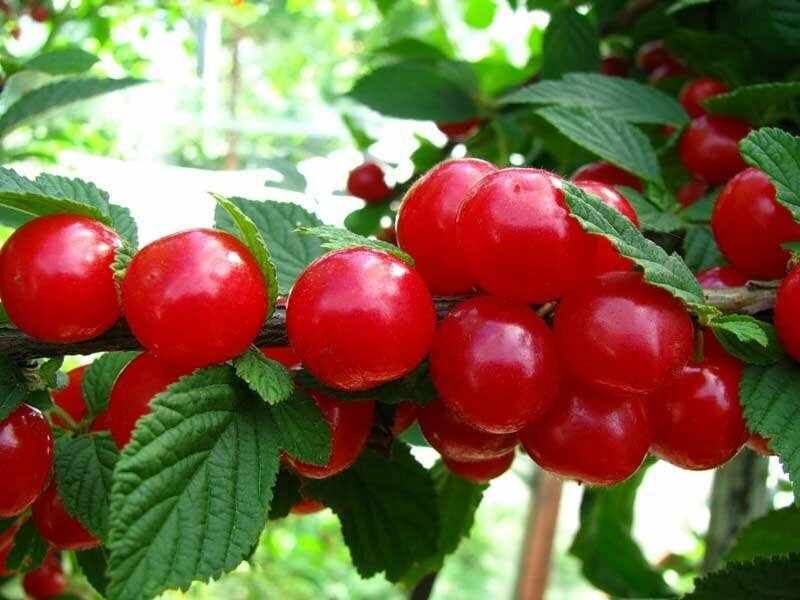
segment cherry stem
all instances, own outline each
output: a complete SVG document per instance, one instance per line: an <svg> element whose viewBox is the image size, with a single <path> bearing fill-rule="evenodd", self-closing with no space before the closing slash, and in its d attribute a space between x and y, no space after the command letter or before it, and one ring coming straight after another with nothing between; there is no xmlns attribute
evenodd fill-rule
<svg viewBox="0 0 800 600"><path fill-rule="evenodd" d="M70 431L75 432L79 431L79 426L67 412L62 408L55 404L52 404L48 410L49 410L51 414L55 414L66 426Z"/></svg>

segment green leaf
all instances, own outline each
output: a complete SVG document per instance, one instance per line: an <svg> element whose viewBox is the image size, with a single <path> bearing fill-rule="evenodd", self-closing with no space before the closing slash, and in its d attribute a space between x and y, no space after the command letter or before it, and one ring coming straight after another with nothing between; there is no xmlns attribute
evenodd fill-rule
<svg viewBox="0 0 800 600"><path fill-rule="evenodd" d="M714 114L738 117L752 123L764 123L773 121L777 118L790 112L792 100L800 95L800 82L774 82L757 84L739 88L728 93L709 98L705 103L705 107Z"/></svg>
<svg viewBox="0 0 800 600"><path fill-rule="evenodd" d="M337 250L360 247L370 248L383 251L393 255L411 265L415 264L413 259L407 254L394 245L378 240L364 237L344 229L325 225L314 227L304 227L298 228L298 232L305 234L313 235L323 239L322 247L333 250Z"/></svg>
<svg viewBox="0 0 800 600"><path fill-rule="evenodd" d="M35 89L20 96L14 103L10 105L0 119L0 138L6 136L10 131L51 110L64 107L75 102L84 100L143 83L144 80L132 78L116 79L94 78L71 78L57 81Z"/></svg>
<svg viewBox="0 0 800 600"><path fill-rule="evenodd" d="M710 324L712 331L727 352L748 363L760 365L769 365L777 362L785 356L773 325L746 315L733 314L715 318Z"/></svg>
<svg viewBox="0 0 800 600"><path fill-rule="evenodd" d="M683 125L689 122L688 115L679 103L672 97L650 86L628 79L613 77L592 73L568 73L559 81L546 80L522 88L501 99L502 104L528 104L591 108L605 116L634 123Z"/></svg>
<svg viewBox="0 0 800 600"><path fill-rule="evenodd" d="M268 515L269 520L276 520L284 518L290 514L291 508L297 504L301 499L300 490L300 481L297 476L287 469L281 469L278 474L276 482L273 490L273 497Z"/></svg>
<svg viewBox="0 0 800 600"><path fill-rule="evenodd" d="M800 49L800 6L793 0L768 0L766 3L766 8L774 29L783 43L795 50Z"/></svg>
<svg viewBox="0 0 800 600"><path fill-rule="evenodd" d="M415 133L415 137L419 145L415 151L411 154L411 160L414 166L415 172L422 173L426 172L444 159L442 149L435 145L425 138Z"/></svg>
<svg viewBox="0 0 800 600"><path fill-rule="evenodd" d="M239 208L256 226L265 240L269 240L271 257L277 268L278 290L279 295L287 295L298 276L313 260L324 253L319 240L314 237L298 234L296 228L322 225L322 221L315 215L295 204L271 201L256 201L233 197L227 199ZM215 227L230 233L237 232L230 215L219 205L215 212Z"/></svg>
<svg viewBox="0 0 800 600"><path fill-rule="evenodd" d="M98 57L75 46L60 48L44 52L26 62L24 67L29 70L37 71L56 76L61 75L81 74L87 71L99 61Z"/></svg>
<svg viewBox="0 0 800 600"><path fill-rule="evenodd" d="M703 291L689 268L677 254L668 255L662 248L644 237L638 229L625 217L615 209L605 204L599 199L586 193L570 182L564 182L565 200L572 214L587 232L605 236L622 255L630 258L643 269L645 280L650 283L666 290L702 314L713 314L715 310L706 305Z"/></svg>
<svg viewBox="0 0 800 600"><path fill-rule="evenodd" d="M794 505L777 510L771 511L762 517L754 520L740 530L733 545L725 557L726 562L739 562L751 560L757 557L763 557L780 554L800 553L800 509Z"/></svg>
<svg viewBox="0 0 800 600"><path fill-rule="evenodd" d="M276 181L272 179L267 180L266 186L276 186L287 190L299 192L304 192L307 187L307 181L304 175L298 171L296 161L286 157L280 156L259 161L260 165L276 172L281 176L280 180Z"/></svg>
<svg viewBox="0 0 800 600"><path fill-rule="evenodd" d="M119 457L119 451L109 432L98 432L74 437L64 436L60 437L56 445L55 465L59 494L68 513L74 516L96 537L106 543L108 539L109 511L113 472Z"/></svg>
<svg viewBox="0 0 800 600"><path fill-rule="evenodd" d="M0 356L0 422L4 421L9 415L15 411L28 395L29 391L28 384L22 371L12 360L4 356Z"/></svg>
<svg viewBox="0 0 800 600"><path fill-rule="evenodd" d="M174 384L151 402L152 412L139 421L132 440L125 448L115 471L112 491L109 575L111 581L107 595L118 600L146 600L169 588L187 589L191 581L215 578L236 567L250 552L264 527L279 463L275 427L265 404L255 399L229 366L221 365L198 371Z"/></svg>
<svg viewBox="0 0 800 600"><path fill-rule="evenodd" d="M138 228L136 223L131 214L130 209L114 204L110 204L109 209L113 230L125 241L126 241L134 247L138 245Z"/></svg>
<svg viewBox="0 0 800 600"><path fill-rule="evenodd" d="M42 563L50 546L38 533L32 518L28 518L20 527L14 536L11 549L6 558L6 569L10 571L19 571L24 573L33 570Z"/></svg>
<svg viewBox="0 0 800 600"><path fill-rule="evenodd" d="M381 222L382 218L392 214L392 210L389 204L383 203L377 204L369 204L348 214L344 221L345 228L358 235L365 236L369 236L378 232L381 227Z"/></svg>
<svg viewBox="0 0 800 600"><path fill-rule="evenodd" d="M671 15L675 14L685 9L697 6L708 4L714 0L677 0L666 10L666 14Z"/></svg>
<svg viewBox="0 0 800 600"><path fill-rule="evenodd" d="M282 402L291 396L295 389L294 381L289 370L281 364L264 356L258 349L251 348L234 361L234 366L239 377L268 404L274 405Z"/></svg>
<svg viewBox="0 0 800 600"><path fill-rule="evenodd" d="M609 488L584 488L580 512L580 527L568 552L581 562L581 571L584 577L596 587L614 597L629 598L665 598L675 595L661 575L647 560L633 536L634 505L638 489L647 470L646 465L625 482Z"/></svg>
<svg viewBox="0 0 800 600"><path fill-rule="evenodd" d="M800 420L797 416L800 405L800 365L788 359L769 366L749 365L745 366L740 386L740 400L744 409L743 413L750 431L771 439L770 447L776 451L781 459L784 471L788 474L794 485L795 502L800 501L800 490L796 484L800 477Z"/></svg>
<svg viewBox="0 0 800 600"><path fill-rule="evenodd" d="M0 205L38 216L66 213L81 215L98 220L107 225L111 225L107 192L101 190L93 184L81 180L41 173L34 181L18 174L13 170L0 167Z"/></svg>
<svg viewBox="0 0 800 600"><path fill-rule="evenodd" d="M679 216L686 221L693 222L707 223L711 221L714 206L721 189L718 188L713 190L702 198L680 211Z"/></svg>
<svg viewBox="0 0 800 600"><path fill-rule="evenodd" d="M312 398L298 386L290 398L284 402L269 407L269 411L277 426L277 445L291 457L306 463L317 465L326 465L330 457L332 440L330 428L322 413Z"/></svg>
<svg viewBox="0 0 800 600"><path fill-rule="evenodd" d="M745 162L760 169L765 173L776 188L777 194L777 201L790 210L795 221L800 222L800 137L794 136L783 130L775 128L764 128L751 132L740 144L740 151Z"/></svg>
<svg viewBox="0 0 800 600"><path fill-rule="evenodd" d="M278 293L277 270L272 260L263 235L252 220L230 199L220 195L211 193L215 200L229 215L235 224L237 237L245 244L255 257L262 270L267 286L269 300L266 317L268 320L273 314Z"/></svg>
<svg viewBox="0 0 800 600"><path fill-rule="evenodd" d="M666 46L676 54L694 71L701 74L715 77L739 86L750 77L755 70L754 60L747 44L737 37L722 33L678 28L671 31L665 37Z"/></svg>
<svg viewBox="0 0 800 600"><path fill-rule="evenodd" d="M83 376L81 384L83 397L90 415L97 416L107 409L111 391L116 380L120 373L139 353L135 351L127 351L125 352L109 352L97 359L88 367Z"/></svg>
<svg viewBox="0 0 800 600"><path fill-rule="evenodd" d="M656 154L649 140L642 131L627 122L605 116L593 109L581 107L553 107L540 108L537 112L573 142L606 160L649 181L661 183L661 175Z"/></svg>
<svg viewBox="0 0 800 600"><path fill-rule="evenodd" d="M106 591L109 581L106 574L108 559L108 550L102 546L91 549L77 552L75 554L78 563L83 573L93 588L102 596L106 596Z"/></svg>
<svg viewBox="0 0 800 600"><path fill-rule="evenodd" d="M343 534L355 567L364 579L383 571L389 581L398 582L415 564L422 563L437 553L440 527L435 486L429 473L413 458L408 447L399 443L394 445L391 458L385 458L367 449L353 467L334 477L306 482L303 493L320 501L335 512L341 521Z"/></svg>
<svg viewBox="0 0 800 600"><path fill-rule="evenodd" d="M624 195L634 209L639 220L640 224L642 230L663 233L671 233L682 229L686 226L674 213L660 209L646 197L636 190L625 186L618 186L619 191Z"/></svg>
<svg viewBox="0 0 800 600"><path fill-rule="evenodd" d="M544 79L556 79L567 73L579 71L596 72L600 62L599 35L597 29L590 18L569 7L562 7L553 12L549 23L545 32L543 42L543 62L540 76Z"/></svg>
<svg viewBox="0 0 800 600"><path fill-rule="evenodd" d="M447 55L438 48L421 40L411 37L404 37L391 42L374 50L374 54L385 54L407 59L437 60L442 59L446 59Z"/></svg>
<svg viewBox="0 0 800 600"><path fill-rule="evenodd" d="M348 94L356 100L382 114L400 118L449 122L471 119L477 116L478 110L471 90L452 69L446 61L433 61L410 60L379 67L358 80Z"/></svg>
<svg viewBox="0 0 800 600"><path fill-rule="evenodd" d="M750 562L729 563L725 568L709 574L696 580L695 591L683 596L683 600L749 600L773 598L778 599L797 598L797 589L800 589L800 554L791 554L787 556L775 557L759 557Z"/></svg>
<svg viewBox="0 0 800 600"><path fill-rule="evenodd" d="M353 117L345 114L346 115L342 115L342 120L349 132L357 148L363 151L367 150L376 140L365 133L363 129L357 125Z"/></svg>
<svg viewBox="0 0 800 600"><path fill-rule="evenodd" d="M722 261L723 257L716 243L713 233L709 226L691 226L686 233L683 242L684 259L687 265L695 272L717 265Z"/></svg>

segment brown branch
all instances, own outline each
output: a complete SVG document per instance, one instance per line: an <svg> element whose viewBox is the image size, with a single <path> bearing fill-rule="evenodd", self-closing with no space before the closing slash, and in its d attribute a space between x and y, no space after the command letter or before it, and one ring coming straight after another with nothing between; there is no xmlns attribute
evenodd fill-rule
<svg viewBox="0 0 800 600"><path fill-rule="evenodd" d="M138 350L143 349L123 320L101 336L87 341L68 344L57 344L45 342L32 338L10 324L0 324L0 355L5 355L16 360L28 360L36 358L70 355L84 355L107 351ZM748 286L707 291L706 296L708 303L719 308L724 312L733 312L753 314L771 309L774 305L776 287L770 282L752 282ZM254 343L260 347L284 346L288 344L285 320L285 309L279 307L260 331ZM442 319L459 303L465 300L466 296L459 297L435 297L434 302L438 319ZM548 314L554 303L545 304Z"/></svg>

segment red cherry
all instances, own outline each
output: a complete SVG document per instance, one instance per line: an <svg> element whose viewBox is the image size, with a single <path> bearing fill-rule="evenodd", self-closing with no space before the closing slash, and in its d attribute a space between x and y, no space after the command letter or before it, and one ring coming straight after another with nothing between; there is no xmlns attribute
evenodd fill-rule
<svg viewBox="0 0 800 600"><path fill-rule="evenodd" d="M732 179L721 192L715 204L711 224L718 245L725 258L738 270L754 279L773 279L783 277L790 252L780 247L783 243L800 240L800 224L795 223L789 210L776 202L776 190L764 173L754 168L747 168Z"/></svg>
<svg viewBox="0 0 800 600"><path fill-rule="evenodd" d="M704 290L724 289L730 287L738 287L746 285L748 278L734 268L727 266L714 266L702 270L696 274L696 279Z"/></svg>
<svg viewBox="0 0 800 600"><path fill-rule="evenodd" d="M777 294L774 318L776 329L781 342L788 353L796 360L800 360L800 322L797 317L800 306L800 266L793 268L783 280Z"/></svg>
<svg viewBox="0 0 800 600"><path fill-rule="evenodd" d="M626 186L642 192L643 188L641 180L634 175L610 163L601 161L586 164L573 173L571 179L576 182L585 181L593 181L603 183L613 187L616 186Z"/></svg>
<svg viewBox="0 0 800 600"><path fill-rule="evenodd" d="M765 456L773 456L777 453L768 446L770 439L757 434L750 434L746 443L747 447L756 452Z"/></svg>
<svg viewBox="0 0 800 600"><path fill-rule="evenodd" d="M610 241L599 236L590 236L595 245L593 273L597 274L611 271L624 270L630 270L636 265L633 261L620 255L618 251L614 248ZM638 228L639 221L635 211L625 197L612 187L606 184L594 181L582 180L575 184L588 193L598 197L607 205L616 209Z"/></svg>
<svg viewBox="0 0 800 600"><path fill-rule="evenodd" d="M316 513L325 509L325 505L316 500L308 498L303 498L289 510L292 514L305 515Z"/></svg>
<svg viewBox="0 0 800 600"><path fill-rule="evenodd" d="M474 287L474 283L468 276L459 252L456 231L456 220L460 209L472 188L485 176L498 170L488 162L475 159L459 159L440 163L417 181L405 196L397 217L397 233L400 247L414 258L416 268L434 294L451 295L468 292Z"/></svg>
<svg viewBox="0 0 800 600"><path fill-rule="evenodd" d="M51 545L61 550L83 550L99 546L100 542L83 527L78 519L70 515L64 507L61 499L58 494L55 478L32 506L32 516L37 529L41 536Z"/></svg>
<svg viewBox="0 0 800 600"><path fill-rule="evenodd" d="M33 20L40 23L46 23L50 18L50 11L45 7L41 5L35 5L30 8L30 15Z"/></svg>
<svg viewBox="0 0 800 600"><path fill-rule="evenodd" d="M47 342L64 343L83 341L97 336L110 328L120 317L118 296L111 266L115 259L115 250L121 243L117 235L110 229L98 222L81 216L62 214L39 217L25 224L14 232L4 245L0 254L0 287L3 305L13 323L27 334Z"/></svg>
<svg viewBox="0 0 800 600"><path fill-rule="evenodd" d="M705 361L717 363L720 362L728 362L735 366L739 367L744 364L739 359L728 353L711 330L707 328L702 330L703 353L703 357Z"/></svg>
<svg viewBox="0 0 800 600"><path fill-rule="evenodd" d="M662 40L657 40L643 44L638 50L636 56L636 64L641 71L649 74L658 67L668 62L675 62L676 60L670 52L665 47Z"/></svg>
<svg viewBox="0 0 800 600"><path fill-rule="evenodd" d="M723 184L746 167L739 153L738 144L752 129L749 123L735 118L707 115L703 115L692 121L683 133L679 145L680 160L687 171L694 176L716 185Z"/></svg>
<svg viewBox="0 0 800 600"><path fill-rule="evenodd" d="M498 477L508 471L512 464L516 454L512 451L498 457L474 461L459 461L444 457L442 459L444 463L450 471L462 478L477 483L486 483Z"/></svg>
<svg viewBox="0 0 800 600"><path fill-rule="evenodd" d="M677 199L680 205L685 208L693 204L705 195L709 187L707 183L700 179L692 178L681 187L677 194Z"/></svg>
<svg viewBox="0 0 800 600"><path fill-rule="evenodd" d="M36 500L49 478L53 460L53 443L50 425L42 413L26 404L22 404L0 423L0 472L7 484L0 486L0 518L15 516L23 511Z"/></svg>
<svg viewBox="0 0 800 600"><path fill-rule="evenodd" d="M515 434L495 434L476 429L465 422L442 401L438 400L423 408L420 412L419 419L420 426L425 437L429 444L443 456L459 461L473 461L497 458L506 454L513 450L517 443L517 438Z"/></svg>
<svg viewBox="0 0 800 600"><path fill-rule="evenodd" d="M537 169L512 168L495 172L483 178L463 204L456 225L458 239L467 273L482 288L491 294L528 303L541 303L556 299L575 288L580 280L582 267L590 258L593 244L576 221L570 217L557 179L553 174Z"/></svg>
<svg viewBox="0 0 800 600"><path fill-rule="evenodd" d="M85 372L89 365L85 365L71 370L67 373L68 379L68 385L64 388L52 393L53 404L64 410L75 423L81 422L86 412L86 407L82 390L82 379ZM68 426L55 414L52 417L53 422L60 427L65 428Z"/></svg>
<svg viewBox="0 0 800 600"><path fill-rule="evenodd" d="M591 387L613 393L647 393L653 390L670 374L680 369L692 357L694 346L692 322L682 304L665 290L645 283L640 274L632 272L614 272L602 275L588 281L573 294L564 298L556 310L554 321L554 332L563 358L575 376Z"/></svg>
<svg viewBox="0 0 800 600"><path fill-rule="evenodd" d="M444 402L470 426L492 433L514 433L541 417L555 399L561 379L561 367L552 334L542 318L528 307L488 296L478 296L460 304L444 319L437 330L430 356L431 377Z"/></svg>
<svg viewBox="0 0 800 600"><path fill-rule="evenodd" d="M286 456L286 461L303 477L314 479L326 478L340 473L355 463L365 446L371 431L374 414L374 404L372 400L353 402L344 402L314 390L307 390L321 411L331 430L332 442L331 455L327 464L323 466L312 465Z"/></svg>
<svg viewBox="0 0 800 600"><path fill-rule="evenodd" d="M384 200L390 195L391 190L385 182L382 168L378 165L374 163L368 162L357 167L350 172L347 181L347 188L350 194L364 200L368 203L376 203Z"/></svg>
<svg viewBox="0 0 800 600"><path fill-rule="evenodd" d="M395 411L392 432L393 436L397 437L410 428L412 424L416 421L421 408L420 405L410 401L404 401L399 403Z"/></svg>
<svg viewBox="0 0 800 600"><path fill-rule="evenodd" d="M27 595L35 600L42 600L56 597L61 595L66 587L67 581L60 562L54 555L52 551L49 551L42 564L38 567L25 574L23 581L23 587Z"/></svg>
<svg viewBox="0 0 800 600"><path fill-rule="evenodd" d="M683 64L673 59L658 66L649 74L648 81L652 84L671 78L691 76L692 72Z"/></svg>
<svg viewBox="0 0 800 600"><path fill-rule="evenodd" d="M613 485L626 479L638 469L647 453L653 435L645 399L639 396L621 398L573 383L566 388L550 411L539 421L520 433L520 439L526 451L540 467L561 477L595 485Z"/></svg>
<svg viewBox="0 0 800 600"><path fill-rule="evenodd" d="M437 123L437 128L448 137L451 142L462 142L472 137L480 131L483 123L483 119L471 119L463 121L446 123Z"/></svg>
<svg viewBox="0 0 800 600"><path fill-rule="evenodd" d="M664 382L648 399L654 434L651 452L660 458L684 469L703 470L718 467L733 457L747 440L748 435L739 401L739 382L741 378L741 369L726 362L711 362L707 360L701 363L687 365L679 372Z"/></svg>
<svg viewBox="0 0 800 600"><path fill-rule="evenodd" d="M600 73L608 76L625 77L629 71L629 64L626 58L620 55L610 55L605 57L601 60L599 69Z"/></svg>
<svg viewBox="0 0 800 600"><path fill-rule="evenodd" d="M151 412L150 403L152 399L181 377L190 374L191 370L172 364L146 352L137 357L122 370L113 386L106 415L108 428L120 450L129 443L136 423L142 416Z"/></svg>
<svg viewBox="0 0 800 600"><path fill-rule="evenodd" d="M291 291L286 318L288 335L292 345L306 369L328 386L351 391L368 389L398 378L410 372L425 358L432 340L436 317L431 297L422 278L405 262L383 251L364 248L352 248L329 253L315 260L301 275Z"/></svg>
<svg viewBox="0 0 800 600"><path fill-rule="evenodd" d="M265 319L267 303L267 285L258 263L245 245L230 234L210 229L194 229L173 234L155 241L141 249L134 257L127 270L122 290L123 305L128 323L137 339L154 354L177 364L198 368L226 361L244 352L256 337Z"/></svg>
<svg viewBox="0 0 800 600"><path fill-rule="evenodd" d="M263 355L269 359L277 361L287 368L293 370L301 368L301 362L293 348L290 346L282 346L280 347L269 347L261 348L260 350Z"/></svg>
<svg viewBox="0 0 800 600"><path fill-rule="evenodd" d="M679 101L692 119L699 117L708 113L702 104L710 97L727 93L729 90L723 82L716 79L705 77L694 79L686 83L681 92Z"/></svg>

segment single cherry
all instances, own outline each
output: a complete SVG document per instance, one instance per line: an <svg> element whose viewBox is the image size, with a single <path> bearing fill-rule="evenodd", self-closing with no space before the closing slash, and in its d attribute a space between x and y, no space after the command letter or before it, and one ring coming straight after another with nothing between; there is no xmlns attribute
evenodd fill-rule
<svg viewBox="0 0 800 600"><path fill-rule="evenodd" d="M483 119L468 119L470 120L446 123L437 123L437 128L448 137L449 140L457 143L465 141L477 134L480 130L483 123Z"/></svg>
<svg viewBox="0 0 800 600"><path fill-rule="evenodd" d="M59 597L67 586L67 580L64 574L60 561L50 549L41 565L25 574L23 578L23 588L28 596L35 600L42 600Z"/></svg>
<svg viewBox="0 0 800 600"><path fill-rule="evenodd" d="M409 401L403 401L398 404L394 414L394 419L392 429L392 436L397 437L410 428L413 423L417 420L421 407L416 403Z"/></svg>
<svg viewBox="0 0 800 600"><path fill-rule="evenodd" d="M610 55L603 58L600 63L599 71L604 75L618 77L625 77L631 69L627 59L621 55Z"/></svg>
<svg viewBox="0 0 800 600"><path fill-rule="evenodd" d="M367 162L355 168L349 173L347 181L347 188L350 194L364 200L368 203L376 203L384 200L390 195L391 190L386 183L384 177L384 172L380 166L371 162Z"/></svg>
<svg viewBox="0 0 800 600"><path fill-rule="evenodd" d="M640 46L636 54L636 63L638 68L644 73L649 74L658 67L669 62L677 62L677 60L665 47L663 41L659 40L655 40L646 43Z"/></svg>
<svg viewBox="0 0 800 600"><path fill-rule="evenodd" d="M735 269L729 266L720 265L707 268L698 272L696 278L701 287L706 290L722 289L730 287L738 287L746 285L748 281L748 277Z"/></svg>
<svg viewBox="0 0 800 600"><path fill-rule="evenodd" d="M739 153L738 143L749 134L752 128L750 124L742 120L723 116L703 115L691 121L683 133L679 145L680 160L688 172L694 176L715 185L723 184L746 167Z"/></svg>
<svg viewBox="0 0 800 600"><path fill-rule="evenodd" d="M442 460L449 470L460 477L476 483L482 484L498 477L508 471L512 464L515 457L514 450L498 457L472 461L459 461L443 456Z"/></svg>
<svg viewBox="0 0 800 600"><path fill-rule="evenodd" d="M600 161L586 164L574 172L571 178L574 182L587 181L593 181L603 183L613 187L616 186L626 186L642 192L643 188L641 180L634 175L608 162Z"/></svg>
<svg viewBox="0 0 800 600"><path fill-rule="evenodd" d="M64 388L52 393L53 404L67 413L70 418L76 423L79 423L83 418L86 412L86 406L82 390L82 383L83 375L90 365L84 365L71 370L66 374L68 378L68 385ZM55 424L63 428L68 427L57 414L53 414L52 419Z"/></svg>
<svg viewBox="0 0 800 600"><path fill-rule="evenodd" d="M650 73L648 79L649 83L654 84L671 78L684 77L690 76L692 73L686 65L676 60L671 60L658 66L652 71Z"/></svg>
<svg viewBox="0 0 800 600"><path fill-rule="evenodd" d="M793 268L783 280L777 294L774 318L775 326L781 342L788 353L796 360L800 360L800 321L797 317L800 306L800 265Z"/></svg>
<svg viewBox="0 0 800 600"><path fill-rule="evenodd" d="M63 502L59 496L55 480L54 478L50 484L32 506L32 518L40 535L51 545L61 550L83 550L99 546L100 542L86 530L77 518L70 515L63 506Z"/></svg>
<svg viewBox="0 0 800 600"><path fill-rule="evenodd" d="M677 194L677 199L680 205L685 208L693 204L701 198L707 193L709 187L707 183L700 179L692 178L681 187Z"/></svg>
<svg viewBox="0 0 800 600"><path fill-rule="evenodd" d="M684 86L680 95L680 102L689 115L693 119L708 113L703 105L706 100L711 97L727 93L729 91L726 85L721 81L716 79L705 77L690 80Z"/></svg>
<svg viewBox="0 0 800 600"><path fill-rule="evenodd" d="M325 509L325 505L317 500L309 498L303 498L289 510L292 514L305 515L316 513Z"/></svg>

